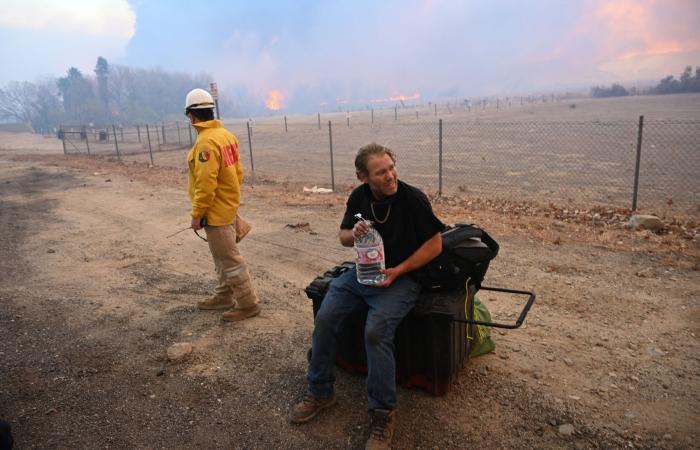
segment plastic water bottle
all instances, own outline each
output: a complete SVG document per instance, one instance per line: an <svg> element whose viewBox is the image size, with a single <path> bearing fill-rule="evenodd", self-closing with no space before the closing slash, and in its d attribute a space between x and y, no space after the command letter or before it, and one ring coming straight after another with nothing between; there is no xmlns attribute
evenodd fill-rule
<svg viewBox="0 0 700 450"><path fill-rule="evenodd" d="M380 271L385 269L385 259L383 241L378 231L372 226L372 222L365 220L359 213L354 216L368 225L369 229L367 233L354 241L354 247L356 254L356 265L357 279L359 283L367 285L374 285L382 283L386 276Z"/></svg>

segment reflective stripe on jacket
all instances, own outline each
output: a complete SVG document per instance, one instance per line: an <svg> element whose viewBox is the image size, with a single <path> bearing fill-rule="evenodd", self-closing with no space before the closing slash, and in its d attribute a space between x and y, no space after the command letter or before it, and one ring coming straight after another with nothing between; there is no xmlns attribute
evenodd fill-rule
<svg viewBox="0 0 700 450"><path fill-rule="evenodd" d="M240 159L239 144L237 138L225 128L220 120L211 120L194 124L198 134L195 144L188 154L187 158L189 171L188 192L192 204L191 217L206 217L209 224L215 226L232 224L240 204L241 186L243 179L243 171Z"/></svg>

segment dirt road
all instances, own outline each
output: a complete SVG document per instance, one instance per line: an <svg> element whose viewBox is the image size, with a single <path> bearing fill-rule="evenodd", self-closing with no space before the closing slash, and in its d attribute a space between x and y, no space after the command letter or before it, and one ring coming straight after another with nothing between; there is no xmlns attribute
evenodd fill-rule
<svg viewBox="0 0 700 450"><path fill-rule="evenodd" d="M362 448L367 437L364 380L338 371L339 404L310 424L294 427L286 422L288 407L304 392L305 358L312 328L311 305L302 290L316 275L353 255L337 243L336 232L347 192L327 195L302 194L300 186L272 182L245 189L242 212L255 226L241 246L265 306L261 317L233 325L221 323L217 313L196 312L194 302L207 296L214 284L213 267L206 244L187 231L167 240L167 235L189 223L184 173L57 154L53 144L4 136L0 140L0 274L0 417L12 422L17 448ZM400 389L395 448L690 448L698 446L700 276L698 222L666 220L672 233L630 232L611 214L610 224L580 220L559 210L501 203L483 199L449 198L435 202L436 213L446 222L467 221L482 225L502 244L501 252L491 266L485 284L537 290L538 300L521 330L494 333L496 352L468 362L446 396L437 398L419 391ZM509 320L519 306L510 300L483 297L496 319ZM176 341L193 344L194 352L181 363L168 363L164 350Z"/></svg>

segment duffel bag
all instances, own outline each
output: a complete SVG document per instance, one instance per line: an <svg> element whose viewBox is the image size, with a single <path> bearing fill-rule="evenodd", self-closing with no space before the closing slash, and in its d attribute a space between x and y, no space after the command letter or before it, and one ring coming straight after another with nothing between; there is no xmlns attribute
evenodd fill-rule
<svg viewBox="0 0 700 450"><path fill-rule="evenodd" d="M416 278L421 284L424 289L435 291L458 288L463 288L468 279L470 285L476 286L477 291L480 287L490 262L498 254L499 245L487 232L480 228L470 224L457 224L447 226L442 232L442 252L428 264L416 272Z"/></svg>

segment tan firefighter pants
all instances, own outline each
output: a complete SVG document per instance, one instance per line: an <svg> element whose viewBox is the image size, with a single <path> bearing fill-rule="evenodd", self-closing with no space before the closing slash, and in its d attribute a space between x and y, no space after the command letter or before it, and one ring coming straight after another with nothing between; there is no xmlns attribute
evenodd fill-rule
<svg viewBox="0 0 700 450"><path fill-rule="evenodd" d="M223 300L236 299L236 308L245 309L255 306L259 301L253 287L251 278L245 262L238 249L235 238L235 228L231 225L223 226L209 226L205 227L209 247L214 260L215 268L218 278L218 284L215 290L215 297Z"/></svg>

